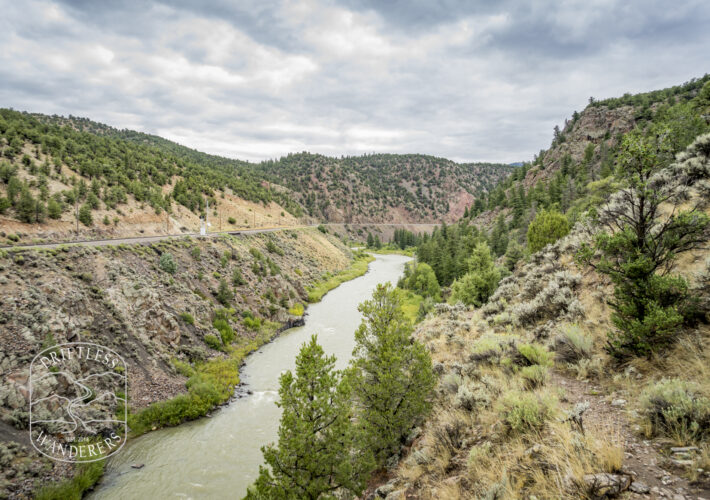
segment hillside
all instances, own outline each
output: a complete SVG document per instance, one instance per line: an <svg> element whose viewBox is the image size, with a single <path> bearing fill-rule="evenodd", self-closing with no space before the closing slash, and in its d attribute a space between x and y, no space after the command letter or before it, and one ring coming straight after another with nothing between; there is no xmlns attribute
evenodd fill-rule
<svg viewBox="0 0 710 500"><path fill-rule="evenodd" d="M311 228L263 235L224 236L214 239L178 238L151 244L94 247L72 246L50 251L21 250L8 252L0 250L0 370L3 382L0 389L0 498L28 498L49 482L68 476L72 469L38 455L28 440L28 372L31 359L42 349L67 342L93 342L116 350L127 362L130 427L136 433L196 418L232 397L239 380L238 369L244 355L272 338L281 329L298 322L309 299L308 288L347 267L353 255L338 239ZM141 414L150 404L172 400Z"/></svg>
<svg viewBox="0 0 710 500"><path fill-rule="evenodd" d="M664 159L665 165L669 165L674 155L682 151L699 135L710 130L710 117L705 103L696 98L705 84L710 80L710 74L681 85L657 91L597 101L593 99L582 112L575 111L562 128L555 127L551 147L539 152L533 160L514 170L509 177L492 188L487 196L479 198L472 206L469 214L471 222L491 229L498 218L502 215L511 240L524 243L527 226L539 209L554 209L566 214L572 224L591 207L597 204L618 188L618 179L614 179L615 165L624 135L637 127L656 126L659 132L669 137Z"/></svg>
<svg viewBox="0 0 710 500"><path fill-rule="evenodd" d="M245 227L288 226L308 221L340 222L411 223L449 221L459 218L466 208L512 171L512 166L487 164L459 164L444 159L419 155L372 155L337 159L305 153L256 164L203 153L157 136L129 130L121 130L83 118L32 114L0 109L0 220L6 243L77 238L99 238L199 231L200 219L209 203L212 230L227 230Z"/></svg>
<svg viewBox="0 0 710 500"><path fill-rule="evenodd" d="M601 101L593 101L580 113L575 112L562 129L557 130L549 149L540 151L533 161L524 163L467 208L463 217L449 227L434 231L433 235L419 247L418 257L433 267L440 284L448 286L467 271L466 263L479 237L483 237L492 251L493 257L512 270L515 263L526 254L528 243L528 229L540 213L560 214L564 234L579 220L595 216L597 208L619 189L627 186L629 179L618 168L624 141L640 130L663 139L658 155L659 166L666 167L698 136L710 130L710 74L702 78L668 89Z"/></svg>
<svg viewBox="0 0 710 500"><path fill-rule="evenodd" d="M429 351L438 377L431 413L407 436L397 469L390 469L373 492L387 498L630 498L707 498L710 493L710 286L710 76L670 89L592 103L561 130L550 148L515 172L457 224L442 227L417 247L420 262L399 285L430 297L421 303L418 326L412 336ZM449 303L433 304L439 292Z"/></svg>
<svg viewBox="0 0 710 500"><path fill-rule="evenodd" d="M323 221L352 223L373 222L428 222L453 221L462 216L466 207L489 190L513 170L509 165L480 163L460 164L445 159L422 155L375 154L356 157L333 158L314 154L302 153L289 155L276 161L261 162L256 168L268 178L289 188L311 215Z"/></svg>
<svg viewBox="0 0 710 500"><path fill-rule="evenodd" d="M99 238L199 231L199 219L209 202L212 230L297 224L304 211L284 190L272 189L240 162L204 154L153 136L114 129L85 119L29 114L3 109L0 114L0 226L4 242L68 239L76 238L78 232L82 238Z"/></svg>

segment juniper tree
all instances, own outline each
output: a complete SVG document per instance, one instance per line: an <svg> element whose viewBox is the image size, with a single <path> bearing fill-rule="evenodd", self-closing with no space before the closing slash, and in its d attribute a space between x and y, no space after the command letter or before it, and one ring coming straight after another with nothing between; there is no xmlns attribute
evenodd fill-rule
<svg viewBox="0 0 710 500"><path fill-rule="evenodd" d="M554 210L550 211L542 210L536 215L534 220L529 225L527 234L528 248L531 254L537 252L547 245L555 242L565 235L569 233L569 224L567 218L562 214Z"/></svg>
<svg viewBox="0 0 710 500"><path fill-rule="evenodd" d="M493 293L497 287L501 277L500 271L494 264L490 249L485 242L480 242L474 249L470 257L467 261L468 268L468 272L458 279L454 281L451 287L452 291L450 299L451 303L461 302L467 305L474 305L478 307L484 304Z"/></svg>
<svg viewBox="0 0 710 500"><path fill-rule="evenodd" d="M350 391L340 372L334 369L335 356L326 356L315 335L303 345L297 357L295 374L288 370L280 376L279 405L283 410L278 433L278 444L261 447L267 466L262 466L255 484L249 490L246 499L290 500L295 499L332 499L344 493L359 495L364 488L372 465L371 454L357 448L355 441L356 431L351 419L349 404Z"/></svg>
<svg viewBox="0 0 710 500"><path fill-rule="evenodd" d="M432 297L436 302L440 301L440 287L437 281L436 276L431 266L422 262L405 266L405 276L402 282L402 287L411 290L424 297Z"/></svg>
<svg viewBox="0 0 710 500"><path fill-rule="evenodd" d="M87 204L83 204L79 209L78 213L78 217L79 221L83 224L87 226L93 226L93 219L91 211L91 207Z"/></svg>
<svg viewBox="0 0 710 500"><path fill-rule="evenodd" d="M423 346L411 338L412 327L402 311L399 295L389 283L378 285L371 299L359 305L358 309L363 315L363 321L355 333L355 347L348 376L353 390L353 400L358 411L358 419L362 434L362 447L372 451L378 463L382 464L398 447L408 432L430 407L429 399L435 380L429 355Z"/></svg>
<svg viewBox="0 0 710 500"><path fill-rule="evenodd" d="M234 293L230 288L227 282L224 278L220 278L218 289L216 297L221 304L226 306L230 304L234 298Z"/></svg>
<svg viewBox="0 0 710 500"><path fill-rule="evenodd" d="M36 221L36 208L37 202L32 195L27 187L22 189L17 207L17 215L20 220L28 223Z"/></svg>
<svg viewBox="0 0 710 500"><path fill-rule="evenodd" d="M689 187L698 179L710 178L710 134L702 137L688 149L692 154L679 157L683 161L665 170L660 169L669 162L672 149L662 127L654 127L647 133L636 130L624 138L619 159L619 172L628 185L610 199L610 203L599 212L598 219L604 230L597 234L593 246L583 245L578 255L579 259L610 277L615 287L614 298L608 302L613 309L612 320L618 330L609 334L608 351L619 359L636 355L648 355L672 342L679 327L685 322L694 319L693 302L689 296L687 283L681 276L670 274L678 253L700 247L708 240L709 219L700 209L707 201L707 193L701 193L690 210L680 206L689 200ZM600 259L595 259L595 251L599 253Z"/></svg>

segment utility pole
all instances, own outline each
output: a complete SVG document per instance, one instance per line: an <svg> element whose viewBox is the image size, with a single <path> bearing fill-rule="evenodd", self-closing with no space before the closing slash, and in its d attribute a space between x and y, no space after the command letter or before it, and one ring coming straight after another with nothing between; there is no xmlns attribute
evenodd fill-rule
<svg viewBox="0 0 710 500"><path fill-rule="evenodd" d="M200 218L201 222L200 233L201 236L206 236L207 232L208 222L208 217L209 205L207 200L206 204L205 215L204 220L201 216Z"/></svg>
<svg viewBox="0 0 710 500"><path fill-rule="evenodd" d="M75 204L74 202L75 208L75 215L76 229L76 233L77 241L79 238L79 228L78 207L78 193L75 193Z"/></svg>

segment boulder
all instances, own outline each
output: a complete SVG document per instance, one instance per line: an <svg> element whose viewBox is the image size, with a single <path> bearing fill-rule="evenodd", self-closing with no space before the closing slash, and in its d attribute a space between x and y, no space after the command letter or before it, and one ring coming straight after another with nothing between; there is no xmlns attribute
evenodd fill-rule
<svg viewBox="0 0 710 500"><path fill-rule="evenodd" d="M589 494L594 498L612 498L627 490L630 486L632 481L630 476L622 474L600 473L595 474L588 474L584 476L584 481L587 485Z"/></svg>

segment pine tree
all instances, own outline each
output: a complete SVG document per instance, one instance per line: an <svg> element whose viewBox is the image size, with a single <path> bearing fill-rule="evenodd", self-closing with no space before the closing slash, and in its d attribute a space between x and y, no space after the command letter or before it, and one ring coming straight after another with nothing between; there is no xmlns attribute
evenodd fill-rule
<svg viewBox="0 0 710 500"><path fill-rule="evenodd" d="M216 297L221 304L226 306L230 304L234 298L234 295L227 282L223 277L220 280L218 289Z"/></svg>
<svg viewBox="0 0 710 500"><path fill-rule="evenodd" d="M679 253L704 246L709 238L710 220L701 208L706 200L702 199L689 210L681 207L687 200L687 186L700 170L688 173L707 161L710 148L710 135L703 136L691 147L696 157L688 155L685 172L681 167L672 172L660 170L672 155L673 148L668 144L668 134L652 129L646 134L636 130L624 138L619 159L619 170L629 182L599 214L599 221L606 230L597 233L593 247L584 243L578 254L579 260L592 266L599 272L608 275L615 286L614 297L609 303L613 310L612 321L618 330L609 334L609 353L618 358L650 354L674 342L679 327L685 322L692 322L696 312L685 278L669 274ZM669 205L668 215L663 216L662 205ZM601 260L595 261L596 250L601 254Z"/></svg>
<svg viewBox="0 0 710 500"><path fill-rule="evenodd" d="M524 247L514 240L509 243L508 248L505 255L505 265L509 271L513 271L517 262L524 256Z"/></svg>
<svg viewBox="0 0 710 500"><path fill-rule="evenodd" d="M62 212L62 207L60 203L54 198L50 198L47 206L48 212L48 216L52 219L60 219Z"/></svg>
<svg viewBox="0 0 710 500"><path fill-rule="evenodd" d="M93 191L92 191L88 193L87 202L92 209L97 211L100 207L100 203L99 199Z"/></svg>
<svg viewBox="0 0 710 500"><path fill-rule="evenodd" d="M500 280L500 272L494 265L490 250L488 246L485 242L481 242L475 248L471 256L467 262L469 271L460 278L454 281L451 287L452 291L450 299L451 303L461 302L467 305L475 305L477 308L484 304L493 293L497 287Z"/></svg>
<svg viewBox="0 0 710 500"><path fill-rule="evenodd" d="M91 207L87 204L83 204L79 209L78 218L81 223L87 226L93 226L93 219L91 211Z"/></svg>
<svg viewBox="0 0 710 500"><path fill-rule="evenodd" d="M18 177L13 176L8 180L7 193L7 197L12 205L15 206L17 199L17 195L21 193L22 189L22 183Z"/></svg>
<svg viewBox="0 0 710 500"><path fill-rule="evenodd" d="M364 447L373 451L377 461L381 464L396 450L407 433L428 410L430 406L429 400L435 381L430 356L419 342L411 340L412 326L403 313L398 293L388 284L377 286L372 299L364 302L358 308L364 318L355 335L355 347L348 377L351 381L354 400L359 411L358 416L362 430Z"/></svg>
<svg viewBox="0 0 710 500"><path fill-rule="evenodd" d="M39 200L35 200L35 205L34 222L40 223L46 221L47 211L46 204Z"/></svg>
<svg viewBox="0 0 710 500"><path fill-rule="evenodd" d="M374 246L374 238L372 234L373 233L368 232L367 241L366 246L367 244L367 248L373 248Z"/></svg>
<svg viewBox="0 0 710 500"><path fill-rule="evenodd" d="M340 372L334 369L335 357L325 355L314 334L309 342L302 346L296 360L295 376L290 370L281 375L279 392L280 400L277 404L283 409L278 434L278 446L270 445L261 448L267 467L262 466L254 486L250 488L246 498L250 500L333 499L340 493L361 494L366 484L366 480L373 464L370 453L360 450L355 442L356 431L350 417L349 403L350 391Z"/></svg>
<svg viewBox="0 0 710 500"><path fill-rule="evenodd" d="M508 241L507 232L504 215L500 214L498 218L494 229L491 236L491 248L496 255L499 256L504 254L508 245Z"/></svg>
<svg viewBox="0 0 710 500"><path fill-rule="evenodd" d="M17 214L19 219L24 222L30 223L36 221L36 201L30 192L28 188L24 188L21 193L17 207Z"/></svg>

